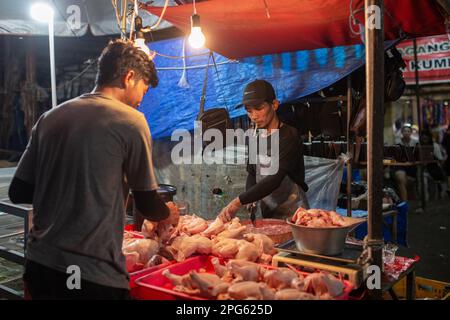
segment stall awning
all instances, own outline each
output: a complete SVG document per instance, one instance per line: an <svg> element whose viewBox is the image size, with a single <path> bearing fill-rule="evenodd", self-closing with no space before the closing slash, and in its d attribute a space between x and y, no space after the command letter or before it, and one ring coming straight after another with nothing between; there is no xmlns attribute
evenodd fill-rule
<svg viewBox="0 0 450 320"><path fill-rule="evenodd" d="M38 1L22 0L2 0L0 3L0 34L23 35L48 35L48 30L47 25L35 21L31 18L30 13L31 4L35 2L46 2L52 7L55 13L54 18L55 24L54 31L56 36L78 37L85 35L89 29L94 36L112 35L120 33L117 23L115 12L111 0L97 0L93 1L79 0L42 0ZM154 25L159 18L153 15L147 14L143 12L142 17L145 26ZM157 29L162 29L173 26L164 20ZM152 5L163 6L166 0L153 0ZM176 5L175 1L171 0L168 5Z"/></svg>
<svg viewBox="0 0 450 320"><path fill-rule="evenodd" d="M362 66L365 60L365 49L363 45L355 45L299 51L244 58L237 60L230 60L218 54L214 54L217 65L217 71L213 65L210 65L205 101L205 110L216 107L226 107L232 118L238 117L245 114L245 109L240 106L244 87L249 82L256 79L265 79L272 83L275 89L277 97L282 103L292 102L302 97L309 95L335 83ZM170 136L174 129L186 129L190 130L194 128L194 122L197 117L205 76L205 67L208 62L208 52L205 48L202 52L195 51L188 46L183 50L184 37L150 43L151 49L159 53L154 59L158 70L159 83L157 87L149 91L142 101L140 109L145 115L150 125L154 139ZM187 56L186 60L172 58L176 56ZM392 45L393 41L385 44Z"/></svg>
<svg viewBox="0 0 450 320"><path fill-rule="evenodd" d="M350 28L351 12L359 22L364 24L364 0L246 0L211 0L196 4L197 12L201 18L201 24L207 39L207 47L224 56L231 58L239 58L260 55L358 44L362 43L360 36L354 34ZM411 37L428 36L445 33L444 19L440 12L438 5L435 1L401 0L385 0L385 20L386 40L398 39L402 32L407 36ZM190 17L194 11L191 3L175 7L168 8L164 15L164 19L188 33L190 29ZM151 14L161 15L161 8L149 7ZM351 24L354 30L358 31L358 25Z"/></svg>

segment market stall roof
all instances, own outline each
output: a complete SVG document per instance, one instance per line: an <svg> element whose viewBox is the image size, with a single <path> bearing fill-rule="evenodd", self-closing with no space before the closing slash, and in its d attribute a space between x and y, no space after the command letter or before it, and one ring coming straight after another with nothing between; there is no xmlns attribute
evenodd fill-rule
<svg viewBox="0 0 450 320"><path fill-rule="evenodd" d="M359 31L359 25L351 23L351 13L364 26L364 0L280 0L274 1L252 0L210 0L196 4L197 13L201 16L201 25L207 39L206 46L217 53L230 58L238 58L268 54L325 48L347 45L362 44L361 37L350 30ZM385 30L386 40L397 39L403 34L409 37L427 36L445 33L445 20L436 1L398 0L385 0ZM189 4L167 8L163 18L182 30L187 34L190 29L190 17L193 12L193 6ZM155 15L161 15L162 8L152 7L146 8Z"/></svg>
<svg viewBox="0 0 450 320"><path fill-rule="evenodd" d="M34 2L46 2L54 8L55 16L55 36L84 36L89 29L93 35L98 36L116 34L120 33L118 26L114 9L111 0L92 0L88 1L82 0L37 0ZM30 15L30 8L33 1L27 0L18 0L8 1L4 0L0 2L0 34L25 35L48 35L48 29L46 25L33 20ZM147 13L143 10L141 10L144 26L151 26L156 23L159 17ZM169 22L163 21L155 30L167 28L172 26ZM166 0L153 0L150 4L158 6L163 6ZM74 18L79 14L80 18L80 22L78 25ZM174 0L169 0L169 6L177 5Z"/></svg>

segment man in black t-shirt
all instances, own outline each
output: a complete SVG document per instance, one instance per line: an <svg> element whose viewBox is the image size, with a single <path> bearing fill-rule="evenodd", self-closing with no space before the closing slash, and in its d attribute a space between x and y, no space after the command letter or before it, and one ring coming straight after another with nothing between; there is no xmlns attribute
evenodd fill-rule
<svg viewBox="0 0 450 320"><path fill-rule="evenodd" d="M252 161L250 157L247 166L248 177L246 183L246 191L230 202L222 211L219 216L225 221L232 219L241 207L259 201L262 217L267 218L285 218L291 216L299 206L308 207L305 193L308 188L304 181L305 172L302 148L302 140L297 129L281 122L276 113L280 103L276 98L274 89L269 82L262 80L256 80L246 86L243 96L243 102L250 120L260 129L264 129L258 138L258 146L257 161ZM269 168L273 166L274 161L278 161L278 171L270 172ZM267 152L259 150L260 145L267 145ZM278 148L274 148L272 142L278 142Z"/></svg>

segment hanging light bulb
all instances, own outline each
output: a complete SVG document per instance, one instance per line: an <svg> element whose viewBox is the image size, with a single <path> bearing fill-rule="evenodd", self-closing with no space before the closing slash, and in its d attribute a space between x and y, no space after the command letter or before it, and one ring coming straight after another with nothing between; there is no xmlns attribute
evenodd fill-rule
<svg viewBox="0 0 450 320"><path fill-rule="evenodd" d="M204 46L205 42L205 37L203 33L202 32L200 24L200 16L195 13L191 16L191 33L188 38L188 41L191 47L196 48L200 48Z"/></svg>

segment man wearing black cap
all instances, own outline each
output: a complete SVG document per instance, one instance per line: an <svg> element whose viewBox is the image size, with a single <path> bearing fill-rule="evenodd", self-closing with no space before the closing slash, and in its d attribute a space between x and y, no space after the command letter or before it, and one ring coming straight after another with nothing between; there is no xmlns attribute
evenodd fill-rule
<svg viewBox="0 0 450 320"><path fill-rule="evenodd" d="M280 103L276 98L275 91L269 82L262 80L255 80L246 86L243 95L243 103L249 117L258 129L265 129L260 135L258 143L258 152L257 161L249 161L247 165L247 172L246 191L230 202L219 215L226 222L234 217L241 206L251 204L259 201L261 213L264 218L285 218L292 215L300 205L309 208L305 194L308 188L304 181L305 173L302 148L302 141L297 129L281 122L276 113ZM274 174L268 174L266 169L274 159L278 160L278 171ZM273 134L278 134L278 155L277 149L270 146L273 140L269 137ZM260 139L266 139L267 151L264 155L260 153L259 146L263 145Z"/></svg>

